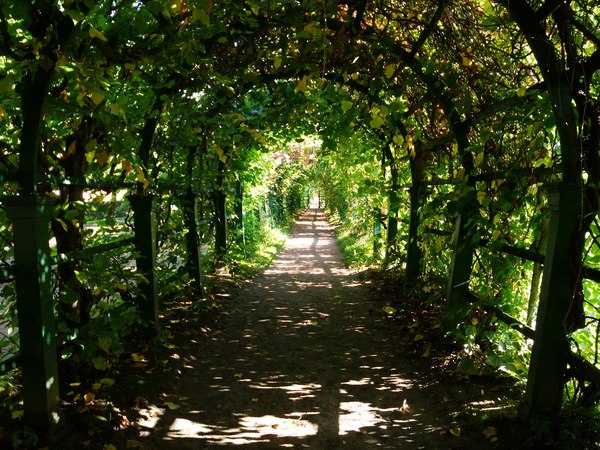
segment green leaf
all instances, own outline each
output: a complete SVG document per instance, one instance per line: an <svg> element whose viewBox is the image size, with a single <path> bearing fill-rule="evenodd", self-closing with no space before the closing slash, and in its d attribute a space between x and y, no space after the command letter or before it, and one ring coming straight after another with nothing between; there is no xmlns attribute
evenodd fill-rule
<svg viewBox="0 0 600 450"><path fill-rule="evenodd" d="M195 8L192 13L192 16L194 20L198 21L204 25L206 26L210 26L210 18L205 10L201 8Z"/></svg>
<svg viewBox="0 0 600 450"><path fill-rule="evenodd" d="M385 122L385 121L382 117L378 116L374 116L370 122L370 127L374 129L376 129L382 126Z"/></svg>
<svg viewBox="0 0 600 450"><path fill-rule="evenodd" d="M99 346L104 352L109 353L112 341L112 339L108 336L101 336L98 340L98 344Z"/></svg>
<svg viewBox="0 0 600 450"><path fill-rule="evenodd" d="M342 100L341 104L343 112L347 112L348 110L352 109L353 105L354 104L350 101L346 100Z"/></svg>
<svg viewBox="0 0 600 450"><path fill-rule="evenodd" d="M68 15L73 21L75 25L85 19L85 15L80 11L76 10L66 10L65 9L64 14Z"/></svg>
<svg viewBox="0 0 600 450"><path fill-rule="evenodd" d="M107 42L108 40L101 31L98 30L94 27L90 25L89 32L90 37L92 38L96 38L104 42Z"/></svg>

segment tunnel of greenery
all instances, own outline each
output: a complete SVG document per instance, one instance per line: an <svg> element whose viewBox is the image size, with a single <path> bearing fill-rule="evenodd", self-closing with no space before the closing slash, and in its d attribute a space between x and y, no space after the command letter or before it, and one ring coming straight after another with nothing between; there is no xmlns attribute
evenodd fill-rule
<svg viewBox="0 0 600 450"><path fill-rule="evenodd" d="M150 340L159 330L163 299L185 291L202 302L211 272L249 270L273 234L316 199L337 222L349 264L378 266L403 273L397 299L414 289L426 290L445 311L443 327L463 344L464 371L477 371L480 365L491 365L524 382L522 417L556 417L567 405L597 411L600 381L598 365L600 334L600 223L598 219L600 176L600 7L595 0L425 0L419 1L331 0L1 0L0 5L0 234L2 239L0 292L2 372L12 380L19 372L23 403L11 413L43 433L59 424L59 366L105 370L122 350L123 337L142 330Z"/></svg>

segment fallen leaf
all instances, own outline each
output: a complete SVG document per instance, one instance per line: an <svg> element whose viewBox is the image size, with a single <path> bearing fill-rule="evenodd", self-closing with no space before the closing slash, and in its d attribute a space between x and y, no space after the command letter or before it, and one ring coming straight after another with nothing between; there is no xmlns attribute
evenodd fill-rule
<svg viewBox="0 0 600 450"><path fill-rule="evenodd" d="M449 432L453 435L457 437L460 437L461 433L461 429L459 425L457 425L450 429L449 428Z"/></svg>
<svg viewBox="0 0 600 450"><path fill-rule="evenodd" d="M132 360L137 363L146 362L147 362L144 356L144 355L137 353L132 353L131 356Z"/></svg>
<svg viewBox="0 0 600 450"><path fill-rule="evenodd" d="M489 426L491 427L486 427L482 432L486 439L490 439L491 440L492 438L497 436L497 431L496 427L493 427Z"/></svg>
<svg viewBox="0 0 600 450"><path fill-rule="evenodd" d="M83 397L86 405L89 404L94 401L95 397L95 393L91 392L87 392Z"/></svg>

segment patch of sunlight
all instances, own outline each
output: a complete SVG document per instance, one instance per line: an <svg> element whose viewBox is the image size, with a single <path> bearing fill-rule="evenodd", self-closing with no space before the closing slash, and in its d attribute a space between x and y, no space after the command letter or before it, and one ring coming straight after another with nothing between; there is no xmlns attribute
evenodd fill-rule
<svg viewBox="0 0 600 450"><path fill-rule="evenodd" d="M360 385L368 385L372 382L370 378L364 378L360 380L351 380L340 384L345 385L357 386Z"/></svg>
<svg viewBox="0 0 600 450"><path fill-rule="evenodd" d="M321 389L321 385L313 383L308 384L302 384L280 385L267 385L263 384L255 385L250 386L251 388L263 390L272 390L276 389L281 390L298 395L299 394L309 395L320 389Z"/></svg>
<svg viewBox="0 0 600 450"><path fill-rule="evenodd" d="M151 431L157 424L164 413L165 409L164 408L160 408L154 405L150 405L146 408L140 409L139 413L140 417L137 421L141 428L140 435L141 437L145 437L149 435Z"/></svg>
<svg viewBox="0 0 600 450"><path fill-rule="evenodd" d="M378 426L381 428L387 428L387 420L380 415L380 413L389 412L400 411L400 408L391 408L383 409L375 407L367 403L355 401L357 402L343 402L340 404L339 431L339 435L345 435L351 432L359 432L364 428Z"/></svg>
<svg viewBox="0 0 600 450"><path fill-rule="evenodd" d="M316 239L313 237L294 237L296 238L292 238L288 239L286 246L288 248L303 248L310 247Z"/></svg>
<svg viewBox="0 0 600 450"><path fill-rule="evenodd" d="M497 411L505 409L507 407L501 404L497 404L495 400L482 400L480 401L476 401L468 403L467 405L471 406L475 409L479 411Z"/></svg>
<svg viewBox="0 0 600 450"><path fill-rule="evenodd" d="M190 438L201 438L214 444L223 445L241 445L264 442L270 442L267 437L301 437L315 435L319 428L311 422L303 419L304 415L311 414L298 412L289 415L299 416L298 418L267 415L258 417L245 416L240 419L239 426L230 428L217 427L195 422L184 418L178 418L174 420L167 434L167 439Z"/></svg>

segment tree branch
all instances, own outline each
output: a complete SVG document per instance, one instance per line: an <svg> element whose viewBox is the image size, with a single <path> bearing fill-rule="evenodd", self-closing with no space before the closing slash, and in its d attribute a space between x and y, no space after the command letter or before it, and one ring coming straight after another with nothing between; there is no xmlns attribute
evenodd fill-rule
<svg viewBox="0 0 600 450"><path fill-rule="evenodd" d="M410 53L411 56L415 56L419 50L436 28L437 24L440 20L449 4L450 4L450 0L441 0L431 20L428 25L425 29L420 35L418 40L414 44Z"/></svg>

